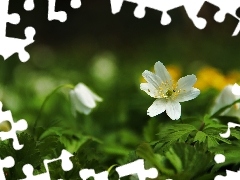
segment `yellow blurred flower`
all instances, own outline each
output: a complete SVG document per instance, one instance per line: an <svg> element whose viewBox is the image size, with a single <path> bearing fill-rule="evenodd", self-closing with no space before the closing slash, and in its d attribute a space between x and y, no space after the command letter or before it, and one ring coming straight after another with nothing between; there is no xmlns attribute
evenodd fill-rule
<svg viewBox="0 0 240 180"><path fill-rule="evenodd" d="M182 73L182 71L180 67L176 65L172 64L168 65L167 64L166 68L170 74L172 78L175 82L181 77Z"/></svg>
<svg viewBox="0 0 240 180"><path fill-rule="evenodd" d="M234 70L231 71L227 74L226 79L228 83L229 84L233 84L237 82L239 82L240 78L240 71Z"/></svg>
<svg viewBox="0 0 240 180"><path fill-rule="evenodd" d="M208 66L200 69L197 74L197 79L198 79L195 85L195 87L201 89L199 90L204 90L209 88L211 87L216 89L221 90L226 86L227 82L224 76L218 69Z"/></svg>
<svg viewBox="0 0 240 180"><path fill-rule="evenodd" d="M209 66L207 66L202 68L198 71L197 76L198 79L195 85L195 87L200 89L201 90L205 90L209 88L213 88L218 90L222 90L225 86L229 84L233 84L239 81L240 79L240 72L235 70L231 71L226 75L225 75L222 73L216 68Z"/></svg>

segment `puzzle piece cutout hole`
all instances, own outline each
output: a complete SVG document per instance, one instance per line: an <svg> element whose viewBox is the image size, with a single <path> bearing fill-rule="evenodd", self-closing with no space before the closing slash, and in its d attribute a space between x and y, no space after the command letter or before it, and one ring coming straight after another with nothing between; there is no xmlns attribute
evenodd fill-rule
<svg viewBox="0 0 240 180"><path fill-rule="evenodd" d="M7 157L6 157L2 160L1 158L0 161L0 179L3 180L5 179L5 174L3 170L5 168L10 168L14 166L15 162L13 158L14 157L9 156Z"/></svg>
<svg viewBox="0 0 240 180"><path fill-rule="evenodd" d="M17 136L17 131L22 131L26 130L28 126L27 122L23 119L20 120L16 122L13 121L12 115L10 111L2 111L2 104L0 101L0 123L3 122L5 122L7 120L11 125L11 129L9 131L5 132L4 131L0 132L0 136L1 140L12 139L13 139L13 148L16 150L22 149L23 145L20 145Z"/></svg>
<svg viewBox="0 0 240 180"><path fill-rule="evenodd" d="M43 163L46 170L46 172L37 175L33 175L33 170L34 172L33 166L30 164L25 164L22 169L26 177L25 180L50 180L50 176L49 165L52 163L59 163L57 162L61 161L61 166L64 172L65 171L69 171L73 168L73 164L71 160L70 159L73 155L67 151L63 149L60 156L57 158L49 160L47 159L44 160Z"/></svg>
<svg viewBox="0 0 240 180"><path fill-rule="evenodd" d="M11 124L8 120L3 120L5 121L0 122L0 133L1 131L4 132L8 132L12 129L12 125Z"/></svg>

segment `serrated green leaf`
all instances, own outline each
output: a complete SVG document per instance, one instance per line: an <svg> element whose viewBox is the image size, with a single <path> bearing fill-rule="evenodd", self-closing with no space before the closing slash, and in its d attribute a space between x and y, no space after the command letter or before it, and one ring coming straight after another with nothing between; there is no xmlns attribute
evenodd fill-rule
<svg viewBox="0 0 240 180"><path fill-rule="evenodd" d="M181 172L182 170L183 169L181 160L176 154L172 148L170 148L169 151L166 152L165 155L167 158L171 163L174 167L176 169L177 173Z"/></svg>
<svg viewBox="0 0 240 180"><path fill-rule="evenodd" d="M238 139L239 141L240 139L240 131L236 128L232 128L231 131L231 136L232 136Z"/></svg>
<svg viewBox="0 0 240 180"><path fill-rule="evenodd" d="M40 152L42 157L44 157L44 159L51 159L59 157L59 156L61 153L62 149L64 149L65 148L61 142L59 137L55 135L50 135L52 136L47 136L39 141L38 142L38 148Z"/></svg>
<svg viewBox="0 0 240 180"><path fill-rule="evenodd" d="M173 150L180 160L182 164L182 171L180 171L173 176L172 179L180 179L195 179L201 175L212 166L213 160L213 154L207 153L206 154L203 150L202 152L202 148L197 148L188 144L182 143L176 143L172 148ZM196 165L197 163L197 167Z"/></svg>
<svg viewBox="0 0 240 180"><path fill-rule="evenodd" d="M162 143L162 152L165 152L170 146L176 142L185 142L188 138L189 135L193 132L197 130L194 126L187 124L177 124L173 125L167 126L165 128L161 130L158 134L160 138L159 139L159 143Z"/></svg>
<svg viewBox="0 0 240 180"><path fill-rule="evenodd" d="M144 159L150 163L154 166L161 172L168 175L172 175L174 174L174 170L167 168L165 165L166 158L162 156L159 154L154 154L154 153L151 147L147 143L143 143L139 145L136 151L136 154L140 157Z"/></svg>
<svg viewBox="0 0 240 180"><path fill-rule="evenodd" d="M37 146L37 144L33 137L29 134L22 132L24 133L17 134L18 139L20 144L22 144L24 145L22 149L16 151L12 146L12 140L9 140L7 144L1 144L1 148L0 149L1 155L6 155L6 150L8 151L8 155L12 156L13 157L15 161L15 165L11 168L9 168L9 177L11 177L11 179L21 179L25 177L25 176L22 171L22 169L23 165L27 164L31 164L32 165L34 169L34 173L36 172L35 169L39 169L41 164L42 164L43 159L40 155L40 152Z"/></svg>
<svg viewBox="0 0 240 180"><path fill-rule="evenodd" d="M207 142L208 148L210 148L218 146L220 144L215 140L217 139L210 137L212 136L207 136Z"/></svg>
<svg viewBox="0 0 240 180"><path fill-rule="evenodd" d="M207 136L207 140L208 148L211 148L219 145L219 141L222 142L229 144L231 144L231 141L227 139L221 137L220 134L220 133L224 132L225 127L223 128L209 127L205 127L203 130L203 131Z"/></svg>
<svg viewBox="0 0 240 180"><path fill-rule="evenodd" d="M202 131L198 131L195 136L194 138L194 142L198 141L198 142L202 143L200 142L204 143L206 139L207 135L203 132Z"/></svg>

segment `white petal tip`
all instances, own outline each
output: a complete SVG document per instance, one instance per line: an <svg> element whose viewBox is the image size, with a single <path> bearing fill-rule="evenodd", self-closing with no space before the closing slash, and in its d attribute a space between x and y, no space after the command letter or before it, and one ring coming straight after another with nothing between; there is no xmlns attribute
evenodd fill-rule
<svg viewBox="0 0 240 180"><path fill-rule="evenodd" d="M235 83L232 88L232 93L235 95L240 95L240 86L236 83Z"/></svg>

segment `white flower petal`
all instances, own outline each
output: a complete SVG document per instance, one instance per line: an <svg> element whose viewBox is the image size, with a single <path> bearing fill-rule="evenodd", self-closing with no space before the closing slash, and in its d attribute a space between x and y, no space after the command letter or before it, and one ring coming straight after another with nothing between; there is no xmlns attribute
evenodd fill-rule
<svg viewBox="0 0 240 180"><path fill-rule="evenodd" d="M191 100L195 98L200 94L200 90L196 88L193 88L188 91L185 91L181 93L177 96L175 100L179 102L182 102Z"/></svg>
<svg viewBox="0 0 240 180"><path fill-rule="evenodd" d="M155 63L154 68L156 75L160 77L162 81L167 82L165 81L170 81L172 79L169 73L164 65L159 61Z"/></svg>
<svg viewBox="0 0 240 180"><path fill-rule="evenodd" d="M156 89L152 84L148 83L141 83L140 85L140 89L144 91L149 95L154 98L157 98L158 94L157 96L157 90Z"/></svg>
<svg viewBox="0 0 240 180"><path fill-rule="evenodd" d="M89 89L88 89L90 94L91 94L94 100L100 102L104 101L103 100L102 98Z"/></svg>
<svg viewBox="0 0 240 180"><path fill-rule="evenodd" d="M232 92L233 85L227 85L220 93L216 99L214 104L211 110L211 114L215 113L216 112L223 107L228 105L232 103L238 99L240 98L240 96L234 95ZM225 113L226 113L230 110L229 109L224 112Z"/></svg>
<svg viewBox="0 0 240 180"><path fill-rule="evenodd" d="M188 75L179 79L177 85L178 83L178 89L184 90L186 91L190 90L195 83L197 79L195 75Z"/></svg>
<svg viewBox="0 0 240 180"><path fill-rule="evenodd" d="M161 80L158 76L153 73L149 71L145 70L142 74L142 75L147 82L151 84L157 89L158 89L160 84L161 84L162 81Z"/></svg>
<svg viewBox="0 0 240 180"><path fill-rule="evenodd" d="M153 117L159 114L160 114L166 110L166 100L164 99L158 99L154 101L152 105L148 108L147 112L147 116L148 115L151 117Z"/></svg>
<svg viewBox="0 0 240 180"><path fill-rule="evenodd" d="M240 86L236 83L235 83L232 88L232 93L235 95L240 95Z"/></svg>
<svg viewBox="0 0 240 180"><path fill-rule="evenodd" d="M96 105L96 103L93 97L91 92L83 83L79 83L74 89L75 95L76 93L76 98L86 106L90 108L94 108Z"/></svg>
<svg viewBox="0 0 240 180"><path fill-rule="evenodd" d="M77 111L81 113L83 113L87 115L88 114L91 112L91 108L89 108L83 105L81 101L79 101L77 97L75 92L72 89L69 93L70 97L71 107L72 114L76 117L77 113Z"/></svg>
<svg viewBox="0 0 240 180"><path fill-rule="evenodd" d="M238 117L239 119L240 115L240 111L239 106L240 104L238 103L236 103L236 104L232 106L226 111L225 111L220 115L231 116Z"/></svg>
<svg viewBox="0 0 240 180"><path fill-rule="evenodd" d="M168 101L166 107L166 112L169 117L173 120L176 120L180 118L181 114L181 106L179 102L173 101Z"/></svg>

